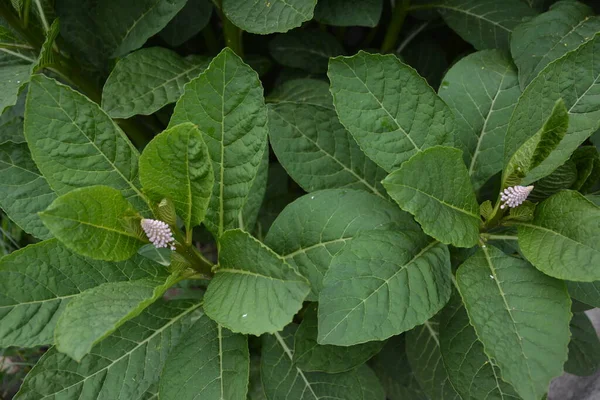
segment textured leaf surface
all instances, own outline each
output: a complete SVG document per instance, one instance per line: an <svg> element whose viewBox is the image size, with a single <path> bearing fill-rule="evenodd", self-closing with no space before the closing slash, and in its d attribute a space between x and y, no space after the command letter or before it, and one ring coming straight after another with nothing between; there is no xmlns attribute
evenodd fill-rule
<svg viewBox="0 0 600 400"><path fill-rule="evenodd" d="M380 383L371 369L364 364L356 369L346 372L335 374L330 374L319 372L303 372L292 363L294 348L294 337L295 325L288 325L283 332L263 336L261 358L261 373L265 392L269 400L325 400L329 399L360 400L385 400L385 395Z"/></svg>
<svg viewBox="0 0 600 400"><path fill-rule="evenodd" d="M123 2L116 0L104 0L99 2L95 0L58 0L56 6L56 10L61 22L61 36L92 63L98 66L102 66L106 59L120 57L139 48L152 36L160 31L185 5L186 0L134 0Z"/></svg>
<svg viewBox="0 0 600 400"><path fill-rule="evenodd" d="M488 400L521 399L509 385L502 380L500 371L489 357L485 354L483 346L478 339L474 328L470 325L469 318L459 295L455 293L440 315L440 350L449 379L453 387L463 399Z"/></svg>
<svg viewBox="0 0 600 400"><path fill-rule="evenodd" d="M310 288L308 282L274 252L244 231L231 229L221 236L219 243L219 265L204 297L204 308L207 315L216 322L235 332L258 335L267 332L276 332L281 330L292 321L293 317L300 308Z"/></svg>
<svg viewBox="0 0 600 400"><path fill-rule="evenodd" d="M29 347L52 344L55 326L59 316L72 298L89 289L108 282L122 282L145 278L152 278L159 275L159 266L138 256L124 262L112 263L85 258L71 251L54 239L25 247L0 260L0 346L5 348L10 346Z"/></svg>
<svg viewBox="0 0 600 400"><path fill-rule="evenodd" d="M502 372L502 378L513 386L519 395L525 400L538 400L547 390L548 384L553 377L562 374L562 367L567 358L567 348L569 339L570 301L563 282L549 277L536 270L526 261L506 255L496 247L483 247L460 266L457 272L458 286L471 322L484 347L486 354L493 358Z"/></svg>
<svg viewBox="0 0 600 400"><path fill-rule="evenodd" d="M439 317L435 317L422 325L410 331L406 335L406 350L408 359L411 367L418 382L430 398L445 400L457 400L462 399L454 389L449 379L442 357L440 348L439 331Z"/></svg>
<svg viewBox="0 0 600 400"><path fill-rule="evenodd" d="M311 291L307 300L316 301L321 290L323 278L329 268L332 259L344 246L361 232L378 229L397 229L409 231L419 231L420 229L409 214L403 212L396 206L371 194L362 191L337 189L315 192L304 196L289 205L280 213L270 229L264 242L311 282Z"/></svg>
<svg viewBox="0 0 600 400"><path fill-rule="evenodd" d="M324 31L314 31L296 30L286 34L278 35L269 44L269 50L272 57L279 63L285 66L302 69L312 73L324 73L327 71L328 61L330 57L338 56L344 53L344 49L334 36Z"/></svg>
<svg viewBox="0 0 600 400"><path fill-rule="evenodd" d="M273 90L266 100L270 103L310 104L320 106L334 110L332 98L327 82L315 79L294 79L284 82Z"/></svg>
<svg viewBox="0 0 600 400"><path fill-rule="evenodd" d="M7 108L0 116L0 144L10 141L14 143L22 143L26 142L23 131L24 111L25 100L27 92L26 91L22 91L17 100L15 105ZM328 91L328 84L327 86L327 93Z"/></svg>
<svg viewBox="0 0 600 400"><path fill-rule="evenodd" d="M194 324L168 356L160 381L160 398L166 400L176 400L200 398L213 399L246 400L246 394L248 390L249 356L247 338L242 335L233 333L222 327L203 314Z"/></svg>
<svg viewBox="0 0 600 400"><path fill-rule="evenodd" d="M448 69L449 65L447 60L448 56L445 47L438 42L426 36L421 37L413 40L404 47L400 46L397 50L398 57L404 62L414 68L428 83L433 88L439 88L443 76ZM424 25L420 25L412 30L407 36L415 33L419 33Z"/></svg>
<svg viewBox="0 0 600 400"><path fill-rule="evenodd" d="M318 3L314 13L315 20L328 25L339 26L360 26L375 27L379 22L383 8L383 0L320 0Z"/></svg>
<svg viewBox="0 0 600 400"><path fill-rule="evenodd" d="M139 160L140 180L148 196L157 203L168 197L173 203L178 216L182 219L187 231L201 223L205 216L213 188L214 178L210 157L200 132L192 123L185 123L170 128L156 136L145 148Z"/></svg>
<svg viewBox="0 0 600 400"><path fill-rule="evenodd" d="M223 11L226 17L229 19L237 26L248 32L263 35L278 32L286 32L291 29L298 27L304 22L312 19L317 0L282 0L260 1L234 0L223 0Z"/></svg>
<svg viewBox="0 0 600 400"><path fill-rule="evenodd" d="M247 231L252 232L256 224L261 207L265 198L265 197L269 175L269 162L270 152L268 148L268 143L265 143L265 148L261 162L258 169L257 174L250 189L247 200L240 214L240 228Z"/></svg>
<svg viewBox="0 0 600 400"><path fill-rule="evenodd" d="M367 361L381 350L385 343L382 341L371 342L349 347L345 347L328 345L320 345L317 343L318 329L318 323L317 304L313 304L304 311L303 319L295 335L295 343L293 361L296 366L303 371L311 371L333 373L337 373L347 371L359 366Z"/></svg>
<svg viewBox="0 0 600 400"><path fill-rule="evenodd" d="M454 125L452 113L448 107L422 78L411 68L401 62L393 55L377 55L361 52L351 57L338 57L330 60L328 74L331 84L335 107L341 122L353 136L366 155L387 171L391 172L415 154L429 147L448 142Z"/></svg>
<svg viewBox="0 0 600 400"><path fill-rule="evenodd" d="M160 37L164 39L171 47L176 47L181 45L204 29L209 22L212 14L213 5L210 0L188 0L185 5L177 14L163 29L160 33Z"/></svg>
<svg viewBox="0 0 600 400"><path fill-rule="evenodd" d="M509 159L520 146L540 130L550 115L557 100L562 97L569 114L569 127L565 137L549 157L529 173L523 184L529 184L549 174L569 159L571 153L597 129L600 116L600 103L596 100L600 85L600 58L595 56L600 50L600 35L596 35L593 39L548 65L528 86L519 100L511 119L505 141L505 160Z"/></svg>
<svg viewBox="0 0 600 400"><path fill-rule="evenodd" d="M302 188L308 192L322 189L339 188L362 189L385 198L385 191L379 182L386 176L386 172L365 156L350 134L338 121L335 111L319 106L307 104L286 104L269 105L269 133L272 146L277 157L288 173Z"/></svg>
<svg viewBox="0 0 600 400"><path fill-rule="evenodd" d="M138 174L138 152L108 115L103 112L98 105L70 88L42 75L34 75L31 80L26 106L25 133L33 159L51 187L60 195L79 187L98 185L110 186L121 191L125 197L142 212L148 208L140 189Z"/></svg>
<svg viewBox="0 0 600 400"><path fill-rule="evenodd" d="M0 204L6 215L26 232L40 239L46 239L52 236L48 230L43 224L37 213L46 209L49 204L56 198L56 194L49 186L46 180L40 173L32 159L27 145L23 143L4 142L0 146Z"/></svg>
<svg viewBox="0 0 600 400"><path fill-rule="evenodd" d="M462 160L462 153L457 149L438 146L416 154L399 169L384 179L383 184L389 194L399 205L404 210L410 212L421 225L425 233L444 243L460 247L473 247L478 241L480 220L479 209L467 170Z"/></svg>
<svg viewBox="0 0 600 400"><path fill-rule="evenodd" d="M30 78L32 67L30 64L19 62L11 62L7 65L3 65L0 69L0 91L2 95L0 98L0 114L4 112L7 107L12 106L17 103L18 96L22 88Z"/></svg>
<svg viewBox="0 0 600 400"><path fill-rule="evenodd" d="M566 281L567 286L569 293L571 297L584 303L596 307L600 307L600 281L590 282L576 282Z"/></svg>
<svg viewBox="0 0 600 400"><path fill-rule="evenodd" d="M526 258L541 271L548 275L561 279L590 282L600 280L600 272L597 267L600 263L600 208L575 191L561 191L543 202L536 207L533 221L529 223L520 223L518 228L519 245Z"/></svg>
<svg viewBox="0 0 600 400"><path fill-rule="evenodd" d="M139 50L120 60L116 65L105 84L102 95L102 107L112 118L128 118L138 114L149 115L157 111L165 105L176 102L183 92L184 85L204 71L210 61L204 56L193 56L185 58L170 50L163 48L153 47Z"/></svg>
<svg viewBox="0 0 600 400"><path fill-rule="evenodd" d="M346 245L344 249L335 256L323 281L323 288L319 297L319 343L346 346L376 340L382 340L405 331L425 322L439 311L449 299L451 288L450 256L447 247L419 232L372 231L363 233Z"/></svg>
<svg viewBox="0 0 600 400"><path fill-rule="evenodd" d="M55 342L57 350L68 355L78 362L91 351L92 347L105 338L130 319L138 315L148 306L158 299L176 280L176 276L168 277L164 270L158 277L151 279L134 280L126 282L112 282L103 284L87 290L69 302L65 309L59 318L55 330Z"/></svg>
<svg viewBox="0 0 600 400"><path fill-rule="evenodd" d="M478 189L495 174L502 170L504 138L506 134L510 117L521 93L518 84L517 70L508 56L498 50L486 50L464 57L453 66L444 77L439 92L440 97L446 102L455 115L456 126L455 137L455 145L463 150L464 160L475 189Z"/></svg>
<svg viewBox="0 0 600 400"><path fill-rule="evenodd" d="M141 398L149 399L147 391L159 378L168 355L192 323L189 315L200 306L192 301L159 301L133 320L129 321L99 344L93 348L91 353L78 362L52 348L46 352L27 377L15 399L29 400L63 399L68 400L85 399L112 400L129 400Z"/></svg>
<svg viewBox="0 0 600 400"><path fill-rule="evenodd" d="M564 367L566 372L580 376L588 376L594 374L600 367L600 341L595 328L585 313L575 313L570 323L571 337L569 344L569 357Z"/></svg>
<svg viewBox="0 0 600 400"><path fill-rule="evenodd" d="M596 32L600 31L600 18L593 16L593 10L586 5L577 1L559 1L551 7L549 11L539 15L530 20L517 26L512 34L510 46L512 55L519 70L519 80L522 88L526 87L549 63L561 57L568 52L576 48L584 42L592 38Z"/></svg>
<svg viewBox="0 0 600 400"><path fill-rule="evenodd" d="M479 50L494 48L508 50L510 36L515 27L521 23L524 17L533 16L537 13L520 0L444 0L438 5L440 13L448 25L464 39Z"/></svg>
<svg viewBox="0 0 600 400"><path fill-rule="evenodd" d="M215 178L215 182L205 224L210 231L218 238L225 230L238 227L240 212L243 208L261 162L267 139L267 110L264 103L262 86L256 73L227 47L211 61L209 66L200 76L189 83L177 104L169 125L171 127L184 122L190 122L196 125L202 133L212 161Z"/></svg>
<svg viewBox="0 0 600 400"><path fill-rule="evenodd" d="M140 237L126 228L127 221L131 219L139 220L138 214L116 189L103 186L93 186L75 190L59 197L44 211L40 215L44 223L53 235L69 248L85 256L96 259L111 261L120 261L132 257L144 243Z"/></svg>

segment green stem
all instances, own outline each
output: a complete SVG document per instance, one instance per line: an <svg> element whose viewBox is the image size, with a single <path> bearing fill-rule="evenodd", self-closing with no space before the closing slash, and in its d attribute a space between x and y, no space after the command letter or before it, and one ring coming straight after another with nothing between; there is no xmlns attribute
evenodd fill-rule
<svg viewBox="0 0 600 400"><path fill-rule="evenodd" d="M191 244L187 244L183 234L176 228L172 226L173 236L178 243L175 251L185 258L190 264L191 268L201 274L211 277L213 276L212 268L214 265L209 261Z"/></svg>
<svg viewBox="0 0 600 400"><path fill-rule="evenodd" d="M383 41L381 49L381 53L386 53L390 52L395 49L397 40L405 20L410 4L410 0L399 0L398 4L395 7L392 14L391 21Z"/></svg>
<svg viewBox="0 0 600 400"><path fill-rule="evenodd" d="M207 48L210 54L217 54L219 51L219 45L216 37L212 28L211 24L209 24L202 30L202 34L204 38Z"/></svg>
<svg viewBox="0 0 600 400"><path fill-rule="evenodd" d="M243 57L244 53L243 54L242 35L242 31L236 26L227 18L222 10L222 1L221 3L221 7L217 8L222 21L223 27L223 32L225 40L225 45L233 50L238 56Z"/></svg>
<svg viewBox="0 0 600 400"><path fill-rule="evenodd" d="M518 240L518 237L513 235L499 235L482 233L481 235L484 239L489 240Z"/></svg>

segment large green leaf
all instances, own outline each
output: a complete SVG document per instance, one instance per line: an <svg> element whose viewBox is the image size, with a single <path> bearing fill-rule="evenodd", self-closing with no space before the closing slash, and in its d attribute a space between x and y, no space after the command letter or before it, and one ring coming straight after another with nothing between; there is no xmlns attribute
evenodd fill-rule
<svg viewBox="0 0 600 400"><path fill-rule="evenodd" d="M32 159L27 145L23 143L4 142L0 146L0 205L9 218L22 228L26 232L40 239L50 238L51 234L43 224L37 213L44 210L56 198L56 194L49 186L45 178L41 175Z"/></svg>
<svg viewBox="0 0 600 400"><path fill-rule="evenodd" d="M183 58L173 51L163 48L153 47L139 50L132 53L118 62L105 83L102 95L102 107L112 118L128 118L138 114L150 115L166 105L177 101L183 92L184 85L204 71L210 61L204 56L192 56Z"/></svg>
<svg viewBox="0 0 600 400"><path fill-rule="evenodd" d="M591 190L600 178L600 154L595 146L582 146L576 149L571 158L570 161L574 163L577 169L577 178L571 187L573 190L577 190L583 193L586 193Z"/></svg>
<svg viewBox="0 0 600 400"><path fill-rule="evenodd" d="M460 150L452 148L437 146L416 154L399 169L384 179L383 184L391 197L399 204L400 208L413 214L426 233L444 243L453 245L457 247L471 247L477 244L480 224L479 209L467 170L462 160L462 154Z"/></svg>
<svg viewBox="0 0 600 400"><path fill-rule="evenodd" d="M203 314L194 324L168 356L160 381L160 398L164 400L205 399L245 400L248 389L249 361L248 342L245 336L233 333L222 327Z"/></svg>
<svg viewBox="0 0 600 400"><path fill-rule="evenodd" d="M582 313L575 313L570 323L571 337L569 345L569 357L564 367L566 372L581 376L588 376L596 373L600 366L600 341L595 328L586 314Z"/></svg>
<svg viewBox="0 0 600 400"><path fill-rule="evenodd" d="M440 13L448 25L464 39L479 50L494 48L508 50L510 36L515 27L521 23L524 17L531 17L537 13L520 0L440 0L436 5Z"/></svg>
<svg viewBox="0 0 600 400"><path fill-rule="evenodd" d="M510 58L502 52L495 50L487 50L472 54L459 60L447 73L439 90L439 95L449 106L454 113L456 122L455 145L463 150L464 160L475 189L478 189L495 174L502 170L504 138L512 112L521 93L519 88L516 69Z"/></svg>
<svg viewBox="0 0 600 400"><path fill-rule="evenodd" d="M420 232L371 231L363 233L350 242L335 256L323 281L323 289L319 296L319 344L331 344L345 346L376 340L382 340L405 331L425 322L439 311L449 299L451 288L451 272L449 251L446 246Z"/></svg>
<svg viewBox="0 0 600 400"><path fill-rule="evenodd" d="M251 232L253 231L256 224L261 207L265 198L269 176L269 162L270 152L268 148L268 143L265 143L265 149L263 152L263 156L257 174L251 187L245 204L240 213L239 221L241 229Z"/></svg>
<svg viewBox="0 0 600 400"><path fill-rule="evenodd" d="M420 385L430 398L444 400L458 400L462 398L459 395L453 388L443 361L440 348L439 329L439 317L436 317L413 329L406 334L406 347L407 357L416 378Z"/></svg>
<svg viewBox="0 0 600 400"><path fill-rule="evenodd" d="M125 200L120 192L115 189L104 186L93 186L74 190L57 198L47 209L39 214L42 220L51 233L70 249L90 258L111 261L119 261L127 259L134 255L144 243L136 231L130 228L130 224L139 224L140 218L129 202Z"/></svg>
<svg viewBox="0 0 600 400"><path fill-rule="evenodd" d="M380 183L387 173L365 156L352 137L339 122L335 111L319 106L307 104L293 104L285 103L269 106L269 135L273 149L278 159L291 177L307 192L323 189L340 188L363 189L385 198L385 191Z"/></svg>
<svg viewBox="0 0 600 400"><path fill-rule="evenodd" d="M526 87L549 63L561 57L591 38L596 32L600 31L600 18L593 16L593 10L586 5L577 1L560 1L552 6L549 11L517 26L512 34L510 45L512 55L519 70L519 81L522 88Z"/></svg>
<svg viewBox="0 0 600 400"><path fill-rule="evenodd" d="M283 332L263 336L261 355L261 374L265 392L268 400L324 400L333 399L356 400L385 400L385 395L380 383L371 369L364 364L350 371L336 374L330 374L319 372L305 372L293 364L294 342L294 334L296 327L292 325L288 325Z"/></svg>
<svg viewBox="0 0 600 400"><path fill-rule="evenodd" d="M61 22L61 36L78 52L85 56L89 62L99 67L103 66L107 59L119 57L139 48L152 36L162 30L173 17L184 7L186 0L132 0L125 2L117 0L57 0L56 5L56 10Z"/></svg>
<svg viewBox="0 0 600 400"><path fill-rule="evenodd" d="M383 9L383 0L319 0L316 8L314 14L315 19L321 23L336 26L361 26L374 27L378 25Z"/></svg>
<svg viewBox="0 0 600 400"><path fill-rule="evenodd" d="M566 281L567 286L570 296L575 299L586 304L596 307L600 307L600 281L590 282L578 282Z"/></svg>
<svg viewBox="0 0 600 400"><path fill-rule="evenodd" d="M176 47L181 45L204 29L210 21L212 13L213 6L210 0L187 0L186 4L177 14L163 29L160 33L160 37L166 41L171 47Z"/></svg>
<svg viewBox="0 0 600 400"><path fill-rule="evenodd" d="M87 290L69 302L59 318L55 330L55 342L57 350L68 355L78 362L91 351L92 347L101 341L126 322L140 314L145 308L157 300L177 279L177 275L170 276L163 270L157 278L106 283Z"/></svg>
<svg viewBox="0 0 600 400"><path fill-rule="evenodd" d="M319 191L301 197L285 208L279 215L271 227L264 242L311 282L311 291L307 300L316 301L322 288L322 282L334 255L340 251L350 241L362 231L381 229L396 229L409 231L419 231L420 229L409 214L405 213L393 204L371 194L362 191L337 189Z"/></svg>
<svg viewBox="0 0 600 400"><path fill-rule="evenodd" d="M276 332L281 330L292 321L293 316L299 311L306 296L310 290L308 282L282 259L270 249L244 231L236 230L227 231L219 238L219 265L204 297L204 308L207 315L218 323L234 332L258 335L267 332Z"/></svg>
<svg viewBox="0 0 600 400"><path fill-rule="evenodd" d="M525 261L505 254L497 248L485 246L461 265L457 272L457 283L471 323L484 347L485 354L492 358L501 371L502 379L511 384L524 400L538 400L547 390L548 384L552 378L561 374L563 365L567 358L567 348L569 340L569 326L571 302L563 282L549 277L538 271Z"/></svg>
<svg viewBox="0 0 600 400"><path fill-rule="evenodd" d="M148 196L157 203L166 198L170 199L173 203L178 216L182 219L187 231L200 224L205 218L214 183L214 175L207 147L204 142L201 133L194 124L184 123L170 128L156 136L145 148L139 160L139 166L140 180Z"/></svg>
<svg viewBox="0 0 600 400"><path fill-rule="evenodd" d="M388 172L394 170L413 155L429 147L449 142L454 123L452 113L448 107L422 78L410 67L402 63L393 55L376 55L361 51L352 57L337 57L330 60L328 75L331 81L331 89L334 99L334 104L341 122L353 136L366 155Z"/></svg>
<svg viewBox="0 0 600 400"><path fill-rule="evenodd" d="M302 69L312 73L325 73L327 70L329 58L343 54L344 50L342 46L333 35L323 31L315 31L295 30L286 34L276 36L269 44L269 50L272 57L279 63L285 66Z"/></svg>
<svg viewBox="0 0 600 400"><path fill-rule="evenodd" d="M283 83L274 89L266 99L270 103L310 104L334 110L332 98L329 88L329 84L327 82L315 79L293 79Z"/></svg>
<svg viewBox="0 0 600 400"><path fill-rule="evenodd" d="M304 312L302 322L298 328L295 335L295 342L293 361L295 365L303 371L311 371L333 373L337 373L347 371L359 366L367 361L381 350L385 343L384 341L375 341L348 347L335 346L329 345L321 345L317 343L318 329L318 322L317 305L316 303L309 306Z"/></svg>
<svg viewBox="0 0 600 400"><path fill-rule="evenodd" d="M27 91L23 90L19 96L15 105L7 108L0 116L0 144L10 141L14 143L22 143L26 142L23 130L23 126L25 106L25 102ZM328 85L323 82L327 87L327 93L328 91Z"/></svg>
<svg viewBox="0 0 600 400"><path fill-rule="evenodd" d="M489 357L485 354L483 346L478 339L475 331L469 322L469 318L459 295L455 293L441 314L439 339L440 343L440 349L449 379L455 389L463 399L484 400L495 399L499 400L519 398L511 387L501 379L500 371Z"/></svg>
<svg viewBox="0 0 600 400"><path fill-rule="evenodd" d="M428 83L433 88L439 88L443 77L449 67L447 49L443 44L430 37L423 36L405 43L404 47L399 47L396 52L401 60L415 69ZM415 30L406 36L411 38L411 34L419 33L424 26L424 23L413 29Z"/></svg>
<svg viewBox="0 0 600 400"><path fill-rule="evenodd" d="M7 107L15 105L17 101L20 92L30 78L32 68L32 64L25 63L21 59L19 62L14 61L6 63L0 61L0 93L3 93L0 97L0 114L4 112ZM0 56L0 60L4 57Z"/></svg>
<svg viewBox="0 0 600 400"><path fill-rule="evenodd" d="M159 378L168 355L192 324L191 314L198 308L199 304L191 301L159 301L134 319L128 322L92 349L91 353L78 362L52 348L47 351L25 379L15 400L63 399L131 400L141 398Z"/></svg>
<svg viewBox="0 0 600 400"><path fill-rule="evenodd" d="M259 1L235 0L222 0L223 11L226 17L239 27L248 32L263 35L278 32L286 32L291 29L298 27L304 22L312 19L317 0L281 0Z"/></svg>
<svg viewBox="0 0 600 400"><path fill-rule="evenodd" d="M125 197L142 212L149 209L144 196L141 192L138 177L138 152L108 115L103 112L97 104L70 88L42 75L35 75L31 79L27 101L24 130L34 161L52 188L60 195L79 187L98 185L110 186L121 191Z"/></svg>
<svg viewBox="0 0 600 400"><path fill-rule="evenodd" d="M525 89L513 113L505 140L505 161L509 159L523 144L540 130L551 114L558 99L562 98L569 114L569 125L567 133L556 149L537 167L530 171L523 184L529 184L549 174L569 159L574 150L593 133L598 129L600 117L600 103L596 101L596 93L600 84L600 58L595 56L600 50L600 35L596 35L593 39L548 65Z"/></svg>
<svg viewBox="0 0 600 400"><path fill-rule="evenodd" d="M243 208L261 162L267 139L267 110L264 103L262 87L257 74L249 67L230 49L226 48L212 60L209 66L200 76L189 83L177 104L169 125L170 127L185 122L196 124L202 133L212 161L215 178L215 182L205 225L218 238L225 230L239 227L239 213Z"/></svg>
<svg viewBox="0 0 600 400"><path fill-rule="evenodd" d="M600 263L600 232L598 228L600 221L600 208L591 202L578 192L572 191L562 191L547 199L536 207L534 218L530 223L519 223L518 230L519 245L526 258L538 269L548 275L561 279L589 282L600 280L600 272L597 267Z"/></svg>

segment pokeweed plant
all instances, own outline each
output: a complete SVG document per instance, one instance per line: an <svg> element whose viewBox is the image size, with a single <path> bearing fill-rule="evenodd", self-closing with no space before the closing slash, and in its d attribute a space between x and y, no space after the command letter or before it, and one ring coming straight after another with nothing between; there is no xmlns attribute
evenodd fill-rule
<svg viewBox="0 0 600 400"><path fill-rule="evenodd" d="M590 6L574 1L498 0L383 1L301 0L278 1L136 0L130 2L79 0L1 1L0 202L6 215L30 235L30 244L0 259L0 348L50 346L24 380L16 399L365 399L542 399L551 379L566 371L583 376L596 372L600 362L600 342L584 310L600 305L600 162L597 131L600 126L600 21Z"/></svg>

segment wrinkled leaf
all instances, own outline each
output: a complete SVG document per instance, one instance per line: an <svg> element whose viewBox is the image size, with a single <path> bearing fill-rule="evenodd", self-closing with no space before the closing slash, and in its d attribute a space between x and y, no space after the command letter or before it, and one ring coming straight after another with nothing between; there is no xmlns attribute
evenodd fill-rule
<svg viewBox="0 0 600 400"><path fill-rule="evenodd" d="M160 33L160 37L164 39L171 47L176 47L181 45L194 36L207 26L211 18L213 6L210 0L187 0L186 4L177 14L163 29Z"/></svg>
<svg viewBox="0 0 600 400"><path fill-rule="evenodd" d="M235 0L223 0L222 5L225 16L232 21L235 25L248 32L263 35L278 32L286 32L291 29L298 27L304 22L312 19L317 0L281 0L259 1Z"/></svg>
<svg viewBox="0 0 600 400"><path fill-rule="evenodd" d="M375 27L379 23L383 8L383 0L319 0L315 9L314 19L324 24L336 26L358 26Z"/></svg>
<svg viewBox="0 0 600 400"><path fill-rule="evenodd" d="M569 356L565 366L565 371L579 376L588 376L594 374L600 367L600 341L595 328L585 313L575 313L570 323L571 337L569 344Z"/></svg>
<svg viewBox="0 0 600 400"><path fill-rule="evenodd" d="M295 30L288 33L276 36L269 44L269 50L272 57L279 63L284 66L302 69L312 73L326 73L329 58L343 54L344 50L341 44L337 41L335 37L326 32L318 31Z"/></svg>

